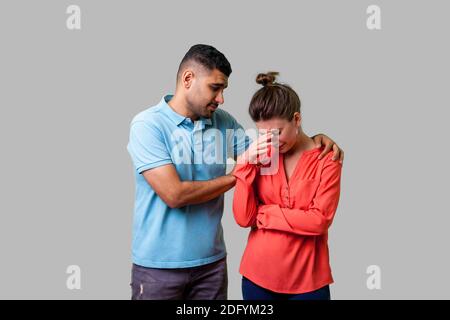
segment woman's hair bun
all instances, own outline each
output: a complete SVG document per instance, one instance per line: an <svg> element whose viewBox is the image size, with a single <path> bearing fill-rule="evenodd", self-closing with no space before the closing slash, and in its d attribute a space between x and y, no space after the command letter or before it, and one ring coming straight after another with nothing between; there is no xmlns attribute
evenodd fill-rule
<svg viewBox="0 0 450 320"><path fill-rule="evenodd" d="M265 86L274 84L276 77L280 74L277 72L268 72L266 73L261 73L257 75L256 80L257 83L262 85Z"/></svg>

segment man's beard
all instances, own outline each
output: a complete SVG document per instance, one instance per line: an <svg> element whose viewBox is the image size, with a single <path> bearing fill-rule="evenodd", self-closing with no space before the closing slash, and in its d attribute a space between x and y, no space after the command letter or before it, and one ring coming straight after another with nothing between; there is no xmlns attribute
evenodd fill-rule
<svg viewBox="0 0 450 320"><path fill-rule="evenodd" d="M201 108L201 115L198 116L205 118L207 118L208 119L212 117L213 113L217 110L218 106L218 104L211 103L207 105L205 109L205 107ZM214 106L215 106L215 108L211 107Z"/></svg>

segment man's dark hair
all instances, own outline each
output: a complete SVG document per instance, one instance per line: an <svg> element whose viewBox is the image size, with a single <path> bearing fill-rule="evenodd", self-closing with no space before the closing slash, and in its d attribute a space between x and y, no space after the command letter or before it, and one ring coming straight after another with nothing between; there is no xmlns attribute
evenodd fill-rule
<svg viewBox="0 0 450 320"><path fill-rule="evenodd" d="M178 70L177 77L180 76L180 72L184 69L184 66L190 62L194 61L211 71L217 69L225 75L229 77L232 71L230 63L222 53L210 45L198 44L191 47L185 55L181 62Z"/></svg>

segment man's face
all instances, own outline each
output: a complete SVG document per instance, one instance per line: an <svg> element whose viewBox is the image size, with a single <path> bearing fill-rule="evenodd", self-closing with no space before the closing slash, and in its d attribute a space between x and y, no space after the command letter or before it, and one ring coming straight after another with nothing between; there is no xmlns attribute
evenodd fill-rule
<svg viewBox="0 0 450 320"><path fill-rule="evenodd" d="M192 111L196 116L201 117L210 118L219 105L224 103L223 91L228 87L228 77L217 69L211 71L204 69L200 72L197 72L188 91L187 100Z"/></svg>

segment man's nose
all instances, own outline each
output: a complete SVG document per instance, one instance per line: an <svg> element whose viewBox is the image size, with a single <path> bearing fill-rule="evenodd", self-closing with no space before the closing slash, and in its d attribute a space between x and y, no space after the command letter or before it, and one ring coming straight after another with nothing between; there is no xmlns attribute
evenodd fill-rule
<svg viewBox="0 0 450 320"><path fill-rule="evenodd" d="M221 92L223 91L219 92L215 98L215 102L219 104L223 104L224 102L223 92Z"/></svg>

